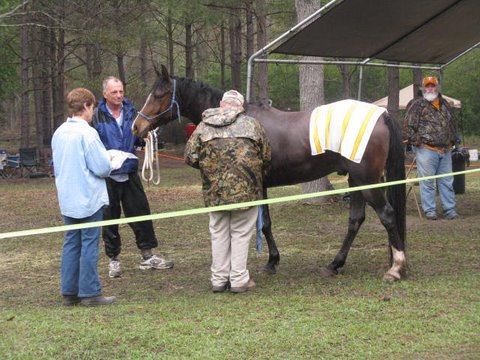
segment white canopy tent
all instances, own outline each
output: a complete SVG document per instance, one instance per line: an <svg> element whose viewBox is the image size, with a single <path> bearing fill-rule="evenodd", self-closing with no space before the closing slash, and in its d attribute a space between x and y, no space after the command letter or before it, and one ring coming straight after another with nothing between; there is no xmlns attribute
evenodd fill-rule
<svg viewBox="0 0 480 360"><path fill-rule="evenodd" d="M414 88L413 84L403 88L399 92L399 110L404 110L411 99L412 100L414 97ZM461 108L461 101L442 94L442 96L449 104L451 106L455 108ZM388 102L388 96L380 99L374 102L374 104L383 107L387 108Z"/></svg>

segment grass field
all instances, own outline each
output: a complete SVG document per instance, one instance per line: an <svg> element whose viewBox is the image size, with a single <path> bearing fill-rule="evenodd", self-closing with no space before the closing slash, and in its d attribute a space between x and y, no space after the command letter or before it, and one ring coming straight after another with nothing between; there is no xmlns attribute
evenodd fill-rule
<svg viewBox="0 0 480 360"><path fill-rule="evenodd" d="M210 290L210 247L207 214L154 221L162 255L175 260L175 269L163 271L142 271L138 269L139 255L128 225L120 226L124 241L121 257L125 275L117 279L108 278L107 261L102 249L99 266L105 294L118 296L118 305L102 308L62 307L59 292L59 266L63 233L0 240L0 359L155 359L163 358L226 359L478 359L480 352L480 176L467 176L466 194L456 196L461 219L429 221L419 218L412 195L408 199L408 278L404 281L388 285L381 280L389 266L385 231L371 209L367 209L367 218L352 248L346 265L336 278L320 278L320 268L333 260L346 230L349 205L342 201L326 205L307 205L301 202L285 203L271 206L273 229L281 255L281 263L276 275L266 275L261 271L268 258L267 248L260 256L256 254L253 240L249 260L249 270L258 283L254 291L244 294L213 294ZM0 180L0 214L1 232L61 225L53 178ZM194 169L174 166L162 168L162 183L159 187L145 186L153 213L203 207L199 175ZM270 190L270 197L298 194L300 188L293 186ZM345 185L344 178L332 177L335 188Z"/></svg>

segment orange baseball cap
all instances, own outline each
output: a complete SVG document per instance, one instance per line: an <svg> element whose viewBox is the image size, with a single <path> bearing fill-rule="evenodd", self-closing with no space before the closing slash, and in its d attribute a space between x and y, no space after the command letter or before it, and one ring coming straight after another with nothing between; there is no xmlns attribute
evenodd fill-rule
<svg viewBox="0 0 480 360"><path fill-rule="evenodd" d="M438 79L434 76L426 76L428 77L424 77L423 82L422 80L423 87L427 87L425 86L430 85L438 86Z"/></svg>

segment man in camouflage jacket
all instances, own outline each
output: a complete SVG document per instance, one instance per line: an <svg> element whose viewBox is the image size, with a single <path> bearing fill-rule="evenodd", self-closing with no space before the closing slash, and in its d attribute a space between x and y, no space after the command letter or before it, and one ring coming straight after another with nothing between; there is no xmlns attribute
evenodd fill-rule
<svg viewBox="0 0 480 360"><path fill-rule="evenodd" d="M452 172L452 161L451 150L456 138L456 123L454 115L449 106L438 91L438 79L432 75L423 79L422 97L413 100L408 104L404 124L403 136L406 142L411 144L416 156L417 174L421 177L443 174ZM445 218L450 219L457 218L454 189L453 188L453 176L437 178L440 197ZM435 180L420 181L420 190L423 209L428 220L437 220L435 196Z"/></svg>
<svg viewBox="0 0 480 360"><path fill-rule="evenodd" d="M243 96L235 90L230 90L224 94L219 108L207 109L202 115L202 120L187 143L185 151L185 160L188 165L200 169L202 180L205 206L213 206L257 200L263 198L263 180L270 166L271 156L271 149L263 128L255 119L246 115L243 108ZM222 292L231 287L231 292L244 292L255 286L255 282L250 277L247 268L248 251L250 238L258 213L258 207L210 213L209 225L212 243L212 275L211 279L213 292Z"/></svg>

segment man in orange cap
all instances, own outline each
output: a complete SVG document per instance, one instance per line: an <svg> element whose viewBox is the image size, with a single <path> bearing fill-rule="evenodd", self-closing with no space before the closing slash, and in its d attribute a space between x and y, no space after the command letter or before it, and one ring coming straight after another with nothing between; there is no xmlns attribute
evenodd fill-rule
<svg viewBox="0 0 480 360"><path fill-rule="evenodd" d="M426 76L422 82L422 97L415 99L408 105L404 123L403 137L411 146L416 155L417 171L418 177L422 177L452 173L452 158L451 151L456 139L456 121L453 113L448 104L439 93L439 86L438 79L434 76ZM448 177L438 178L438 189L445 218L452 220L458 217L456 210L455 195L453 187L453 175ZM420 189L422 205L426 218L430 220L437 220L435 193L435 179L420 181Z"/></svg>

